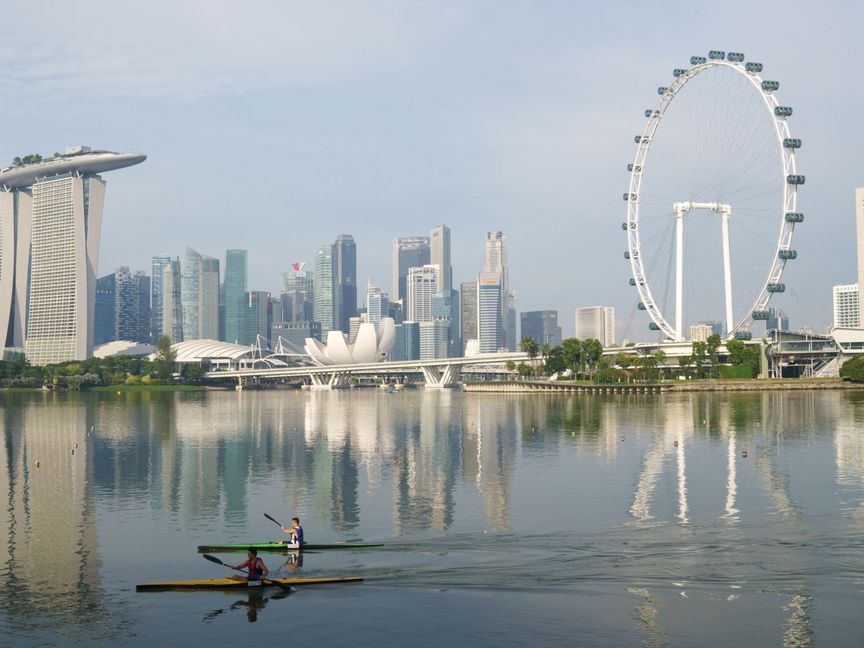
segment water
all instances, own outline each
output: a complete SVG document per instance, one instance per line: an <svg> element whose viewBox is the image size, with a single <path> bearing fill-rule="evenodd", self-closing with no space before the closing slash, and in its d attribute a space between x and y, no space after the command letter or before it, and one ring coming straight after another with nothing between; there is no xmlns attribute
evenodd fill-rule
<svg viewBox="0 0 864 648"><path fill-rule="evenodd" d="M864 641L864 393L844 392L601 396L507 395L358 390L351 392L144 392L117 394L0 393L0 542L0 646L139 646L293 640L320 646L562 646L863 645ZM281 576L365 576L364 584L299 588L294 592L134 592L137 582L222 577L231 572L198 556L196 544L271 540L281 536L264 512L284 521L299 514L310 542L385 541L383 549L305 553L299 566L276 554L262 557Z"/></svg>

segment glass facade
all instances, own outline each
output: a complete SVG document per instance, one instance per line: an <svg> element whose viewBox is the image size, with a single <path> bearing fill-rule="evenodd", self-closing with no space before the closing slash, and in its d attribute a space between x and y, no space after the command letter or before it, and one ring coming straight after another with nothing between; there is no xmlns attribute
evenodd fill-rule
<svg viewBox="0 0 864 648"><path fill-rule="evenodd" d="M247 250L229 249L226 253L224 284L224 340L228 342L237 342L245 330L245 323L243 319L245 312L245 295L248 289L248 255Z"/></svg>

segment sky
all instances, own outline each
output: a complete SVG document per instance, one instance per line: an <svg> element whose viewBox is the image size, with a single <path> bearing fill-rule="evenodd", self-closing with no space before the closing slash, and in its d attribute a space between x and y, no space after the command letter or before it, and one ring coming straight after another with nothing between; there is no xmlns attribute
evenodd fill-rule
<svg viewBox="0 0 864 648"><path fill-rule="evenodd" d="M353 234L358 247L358 283L390 288L392 239L423 234L441 223L452 228L454 284L473 279L482 268L485 231L502 230L508 234L511 282L519 310L558 309L565 337L572 335L575 307L602 304L616 307L619 339L652 340L623 256L626 173L648 107L676 68L713 49L742 52L765 65L764 77L781 80L782 103L795 107L791 131L804 142L797 161L808 180L798 199L807 220L794 232L798 259L786 267L787 292L771 302L789 313L792 329L808 325L819 331L831 324L831 285L856 281L854 187L864 185L860 161L864 136L857 126L858 108L864 105L858 45L864 5L852 2L718 3L684 2L242 2L28 2L0 1L7 22L0 48L0 163L28 153L50 154L75 144L147 154L145 164L109 174L100 252L100 275L122 265L149 271L152 254L184 255L186 245L223 260L226 247L249 249L249 289L280 291L281 275L294 261L312 262L317 248L344 233Z"/></svg>

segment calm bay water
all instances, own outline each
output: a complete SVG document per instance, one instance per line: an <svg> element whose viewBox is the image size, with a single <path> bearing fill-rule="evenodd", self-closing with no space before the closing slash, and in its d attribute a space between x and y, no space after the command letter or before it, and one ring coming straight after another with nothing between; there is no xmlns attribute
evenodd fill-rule
<svg viewBox="0 0 864 648"><path fill-rule="evenodd" d="M508 395L358 390L350 392L242 392L90 394L0 394L0 582L0 645L134 646L299 641L308 645L349 646L561 646L864 645L864 392L791 392L590 396ZM285 576L365 576L366 583L259 593L187 592L135 593L136 582L221 577L231 572L198 556L195 545L280 538L265 512L284 521L299 514L310 542L362 540L387 542L381 549L305 553L299 565L279 555L262 555L270 568ZM239 563L238 553L221 558Z"/></svg>

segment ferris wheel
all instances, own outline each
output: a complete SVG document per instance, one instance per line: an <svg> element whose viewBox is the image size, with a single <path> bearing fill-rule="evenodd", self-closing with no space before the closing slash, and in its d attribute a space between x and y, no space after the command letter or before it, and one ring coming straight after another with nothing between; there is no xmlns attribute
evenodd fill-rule
<svg viewBox="0 0 864 648"><path fill-rule="evenodd" d="M762 79L763 64L746 61L743 53L711 51L707 57L693 56L688 67L674 70L671 84L657 88L658 101L645 111L645 127L635 138L635 160L627 166L630 184L623 196L628 212L622 227L627 237L626 257L633 273L629 283L639 292L638 308L650 316L649 328L671 341L687 340L687 325L707 320L719 320L727 338L749 339L752 321L769 319L768 304L772 296L787 289L781 279L786 263L798 256L792 245L794 229L805 217L797 210L797 190L806 180L796 169L796 153L802 141L792 137L788 121L794 111L777 100L778 81Z"/></svg>

